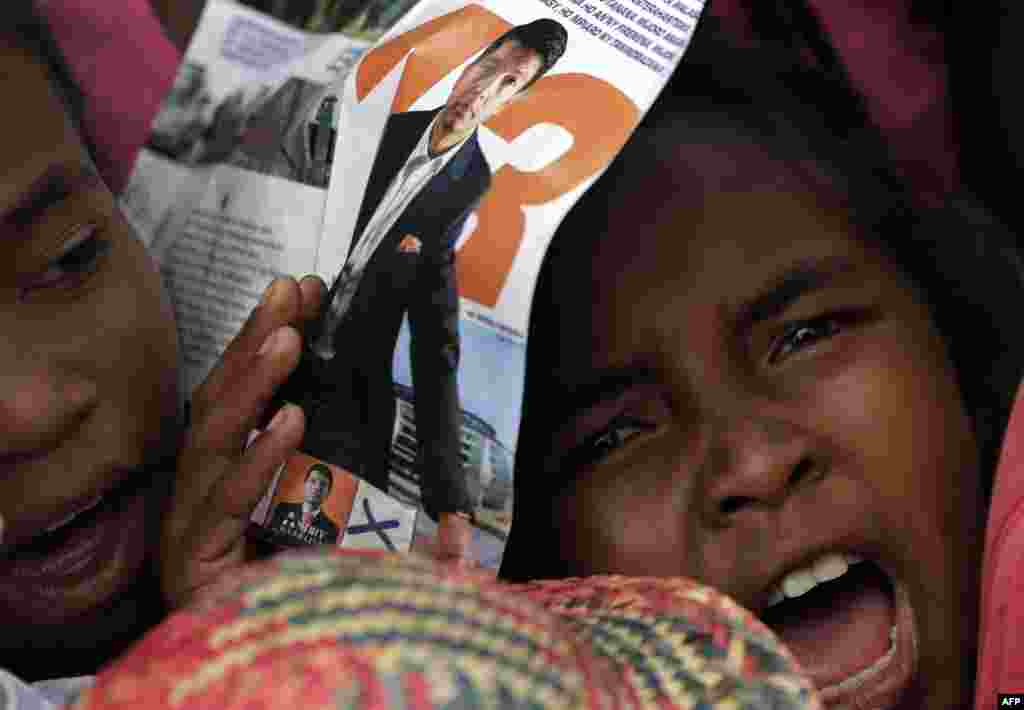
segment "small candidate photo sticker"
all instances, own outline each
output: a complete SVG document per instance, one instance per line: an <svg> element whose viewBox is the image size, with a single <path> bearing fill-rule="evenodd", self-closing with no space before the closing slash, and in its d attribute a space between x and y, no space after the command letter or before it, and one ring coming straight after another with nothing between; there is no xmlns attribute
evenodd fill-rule
<svg viewBox="0 0 1024 710"><path fill-rule="evenodd" d="M273 492L268 491L270 498L263 507L263 520L253 520L266 528L280 539L287 540L287 544L324 544L335 545L339 543L351 512L359 482L348 470L300 453L294 453L285 464L273 485Z"/></svg>

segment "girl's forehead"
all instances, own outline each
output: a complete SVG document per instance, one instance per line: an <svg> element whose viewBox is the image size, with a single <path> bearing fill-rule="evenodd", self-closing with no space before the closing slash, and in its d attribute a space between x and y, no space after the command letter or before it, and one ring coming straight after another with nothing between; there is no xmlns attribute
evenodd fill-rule
<svg viewBox="0 0 1024 710"><path fill-rule="evenodd" d="M595 266L621 272L621 265L643 258L683 258L684 253L696 251L698 256L717 240L748 241L751 248L771 238L771 231L784 228L783 221L805 231L829 213L834 224L847 210L845 198L825 169L811 159L798 157L782 160L772 155L762 146L739 135L728 141L693 142L693 136L682 135L690 142L675 138L671 125L662 125L646 132L625 155L607 201L606 223L597 227ZM841 230L843 236L848 231L844 223Z"/></svg>
<svg viewBox="0 0 1024 710"><path fill-rule="evenodd" d="M573 286L580 268L555 267L556 283L561 273L566 280L559 288L562 349L567 358L589 360L594 351L626 349L623 358L639 348L646 332L675 333L680 347L696 329L706 333L718 329L710 324L727 322L726 314L735 312L789 272L810 265L850 265L844 271L856 269L859 279L890 281L890 271L881 256L852 236L843 211L825 208L809 193L752 188L743 191L706 193L700 205L668 204L651 213L623 210L609 220L607 232L590 255L570 249L568 253L590 261L587 283Z"/></svg>
<svg viewBox="0 0 1024 710"><path fill-rule="evenodd" d="M828 258L837 254L862 255L864 250L860 240L854 237L844 209L823 203L816 194L773 184L751 184L743 189L715 191L658 199L655 188L637 190L643 196L630 208L618 210L610 216L607 232L602 237L592 263L592 285L615 283L622 287L664 284L679 292L706 287L718 291L741 290L751 280L758 280L791 262ZM618 291L608 289L607 293L620 297ZM748 281L736 281L742 274Z"/></svg>
<svg viewBox="0 0 1024 710"><path fill-rule="evenodd" d="M810 154L809 150L781 141L777 143L737 133L728 136L728 128L712 130L692 130L677 124L663 122L646 133L635 155L631 155L625 166L646 189L642 192L664 203L667 196L674 205L703 205L705 195L720 193L777 192L814 194L821 203L833 206L841 204L843 192L831 170Z"/></svg>

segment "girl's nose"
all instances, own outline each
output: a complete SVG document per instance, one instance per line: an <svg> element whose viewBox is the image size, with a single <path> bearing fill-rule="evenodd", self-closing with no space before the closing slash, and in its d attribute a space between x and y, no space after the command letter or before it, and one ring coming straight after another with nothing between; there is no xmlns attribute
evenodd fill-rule
<svg viewBox="0 0 1024 710"><path fill-rule="evenodd" d="M721 431L714 436L707 454L707 469L702 504L706 518L717 524L725 524L750 512L775 509L781 506L795 489L822 478L826 469L823 458L815 455L808 436L791 424L780 421L747 417L736 419L722 425Z"/></svg>

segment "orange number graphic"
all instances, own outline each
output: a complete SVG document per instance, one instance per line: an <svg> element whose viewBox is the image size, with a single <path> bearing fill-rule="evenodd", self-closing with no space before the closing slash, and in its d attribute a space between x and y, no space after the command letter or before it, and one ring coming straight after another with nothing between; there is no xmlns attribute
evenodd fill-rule
<svg viewBox="0 0 1024 710"><path fill-rule="evenodd" d="M629 98L613 85L586 73L564 73L542 77L519 101L512 103L485 125L509 143L537 123L558 124L573 136L572 147L552 163L535 172L523 172L507 164L496 172L491 188L479 207L477 229L461 250L457 262L460 296L494 308L524 237L524 206L540 205L556 199L595 174L615 156L639 120L639 110ZM361 100L414 48L391 109L395 112L405 111L431 87L511 27L508 22L479 5L471 4L457 11L438 17L374 49L362 60L356 79L357 97Z"/></svg>

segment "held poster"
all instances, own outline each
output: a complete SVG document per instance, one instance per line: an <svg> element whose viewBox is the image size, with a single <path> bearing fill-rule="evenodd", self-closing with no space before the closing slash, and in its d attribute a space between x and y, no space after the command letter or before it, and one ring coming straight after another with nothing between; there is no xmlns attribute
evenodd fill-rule
<svg viewBox="0 0 1024 710"><path fill-rule="evenodd" d="M281 397L303 406L308 421L301 455L285 467L253 519L276 535L304 541L282 518L297 505L306 509L306 532L314 509L320 510L316 466L331 469L333 479L356 480L360 503L346 506L337 544L416 550L441 556L452 535L443 528L453 513L471 523L470 556L481 567L498 568L512 517L513 468L525 372L526 333L535 281L548 245L564 215L616 155L681 58L702 10L701 0L477 0L438 0L419 3L363 58L337 89L337 136L315 266L330 288L318 325L307 333L302 362Z"/></svg>

